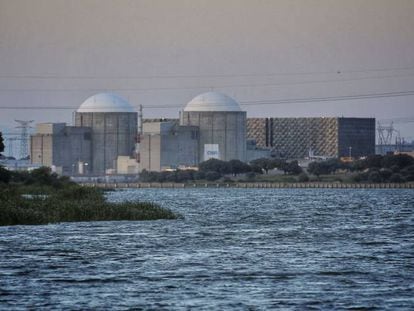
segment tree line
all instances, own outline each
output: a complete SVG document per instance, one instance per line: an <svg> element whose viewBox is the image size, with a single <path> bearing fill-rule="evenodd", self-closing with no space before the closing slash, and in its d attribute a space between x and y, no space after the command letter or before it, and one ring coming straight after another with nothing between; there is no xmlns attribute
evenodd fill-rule
<svg viewBox="0 0 414 311"><path fill-rule="evenodd" d="M198 171L188 170L181 170L157 172L143 170L140 175L140 180L144 182L181 182L201 180L216 181L223 177L225 178L230 175L234 177L245 173L248 180L253 180L256 174L268 174L269 170L276 168L283 170L285 174L296 175L302 173L302 168L299 166L297 161L292 161L288 162L284 160L263 158L252 161L248 164L239 160L224 161L216 159L210 159L199 164Z"/></svg>
<svg viewBox="0 0 414 311"><path fill-rule="evenodd" d="M414 158L405 154L399 154L395 155L374 155L349 163L345 163L337 159L329 159L325 161L317 162L313 162L309 164L307 171L311 174L316 176L333 174L341 170L347 172L353 173L353 180L356 182L371 182L375 183L388 182L407 182L414 181Z"/></svg>

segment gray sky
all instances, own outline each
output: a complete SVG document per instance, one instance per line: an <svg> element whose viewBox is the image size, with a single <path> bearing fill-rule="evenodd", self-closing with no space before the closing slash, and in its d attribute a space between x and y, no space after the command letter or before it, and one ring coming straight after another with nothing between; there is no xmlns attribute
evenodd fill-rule
<svg viewBox="0 0 414 311"><path fill-rule="evenodd" d="M63 121L71 122L71 110L38 110L39 106L62 107L77 107L88 97L99 91L113 91L126 98L134 105L144 104L145 117L178 117L178 109L199 93L212 89L226 93L242 103L249 116L346 116L375 117L379 119L400 118L414 118L414 96L386 97L373 99L263 105L251 105L252 101L278 101L286 99L358 95L414 91L414 0L408 0L214 0L130 0L0 0L0 107L13 106L33 107L33 110L0 110L0 127L13 132L14 119L33 119L37 122ZM414 139L414 121L395 124L408 139ZM169 106L173 108L154 109L154 106Z"/></svg>

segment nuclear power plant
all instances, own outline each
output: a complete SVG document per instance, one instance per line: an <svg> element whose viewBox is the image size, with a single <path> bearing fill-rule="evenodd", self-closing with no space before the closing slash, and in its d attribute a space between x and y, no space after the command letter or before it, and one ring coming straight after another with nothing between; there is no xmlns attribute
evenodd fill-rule
<svg viewBox="0 0 414 311"><path fill-rule="evenodd" d="M57 173L65 175L85 175L92 176L136 174L143 170L158 171L177 169L196 169L199 163L214 158L226 161L235 159L246 162L263 157L303 158L312 155L331 157L353 156L357 158L375 153L375 119L371 118L248 118L236 100L220 92L208 92L196 96L183 107L176 119L143 119L129 102L117 95L110 93L102 93L94 95L85 100L73 114L73 126L62 123L42 123L36 125L36 133L30 137L30 154L32 163L52 167Z"/></svg>
<svg viewBox="0 0 414 311"><path fill-rule="evenodd" d="M120 156L131 156L134 154L137 135L138 114L128 102L122 98L114 94L102 93L93 96L87 99L79 108L75 113L75 127L83 127L91 129L91 151L90 158L91 170L97 174L104 174L109 170L115 168L114 162Z"/></svg>
<svg viewBox="0 0 414 311"><path fill-rule="evenodd" d="M127 101L117 95L109 93L101 93L93 96L84 101L74 114L75 126L68 126L64 123L48 123L38 124L36 134L31 136L31 159L33 164L38 164L55 168L57 172L65 175L76 174L91 174L102 175L116 173L117 161L123 156L128 158L134 156L137 133L138 115Z"/></svg>
<svg viewBox="0 0 414 311"><path fill-rule="evenodd" d="M205 161L212 157L227 161L234 159L246 161L246 112L242 111L238 103L233 99L221 93L215 92L208 92L197 96L189 102L181 113L180 122L181 126L196 126L199 130L199 162Z"/></svg>

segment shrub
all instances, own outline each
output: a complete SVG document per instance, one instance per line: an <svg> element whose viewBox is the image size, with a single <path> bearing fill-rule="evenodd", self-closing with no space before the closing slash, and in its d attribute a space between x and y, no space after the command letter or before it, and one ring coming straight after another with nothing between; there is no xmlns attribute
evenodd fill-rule
<svg viewBox="0 0 414 311"><path fill-rule="evenodd" d="M393 173L392 169L384 168L379 171L379 172L383 180L386 181L390 178Z"/></svg>
<svg viewBox="0 0 414 311"><path fill-rule="evenodd" d="M0 166L0 183L6 183L6 184L10 182L12 176L11 172L3 167Z"/></svg>
<svg viewBox="0 0 414 311"><path fill-rule="evenodd" d="M380 173L377 171L371 171L368 176L368 181L374 183L380 183L382 180Z"/></svg>
<svg viewBox="0 0 414 311"><path fill-rule="evenodd" d="M201 180L205 179L205 173L201 171L198 171L194 173L194 179L197 180Z"/></svg>
<svg viewBox="0 0 414 311"><path fill-rule="evenodd" d="M206 180L211 181L215 181L221 178L221 176L218 172L212 171L208 171L205 175Z"/></svg>
<svg viewBox="0 0 414 311"><path fill-rule="evenodd" d="M404 180L401 174L395 173L390 177L389 181L393 183L399 183L404 182Z"/></svg>
<svg viewBox="0 0 414 311"><path fill-rule="evenodd" d="M406 181L414 181L414 165L410 165L401 170L401 173L404 177Z"/></svg>
<svg viewBox="0 0 414 311"><path fill-rule="evenodd" d="M297 179L298 179L299 182L308 182L309 180L309 176L305 173L303 172L299 174Z"/></svg>
<svg viewBox="0 0 414 311"><path fill-rule="evenodd" d="M246 180L249 181L254 181L256 178L256 173L254 172L250 172L246 173Z"/></svg>
<svg viewBox="0 0 414 311"><path fill-rule="evenodd" d="M199 170L205 172L213 171L222 174L226 174L231 172L230 164L227 162L212 158L199 164Z"/></svg>

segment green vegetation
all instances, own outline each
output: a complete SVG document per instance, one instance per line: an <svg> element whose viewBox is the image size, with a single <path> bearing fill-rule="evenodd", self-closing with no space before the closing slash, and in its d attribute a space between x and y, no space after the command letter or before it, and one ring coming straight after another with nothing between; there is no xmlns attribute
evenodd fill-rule
<svg viewBox="0 0 414 311"><path fill-rule="evenodd" d="M0 132L0 153L3 152L5 147L4 142L2 135L2 132Z"/></svg>
<svg viewBox="0 0 414 311"><path fill-rule="evenodd" d="M364 159L349 163L344 163L336 159L330 159L326 161L309 163L308 171L309 173L314 175L321 180L325 180L330 176L336 176L338 181L349 182L392 183L410 182L414 181L414 158L404 154L400 154L396 155L384 155L386 156L376 155L370 156ZM342 178L337 178L342 175Z"/></svg>
<svg viewBox="0 0 414 311"><path fill-rule="evenodd" d="M199 164L199 171L183 170L156 172L148 171L144 170L140 175L140 180L143 182L156 182L160 183L167 182L194 182L203 181L212 182L219 181L229 183L227 182L235 182L230 176L234 178L244 173L244 178L240 181L255 181L257 175L261 175L265 172L267 174L269 170L277 167L284 171L284 174L288 175L297 175L302 173L302 168L299 166L297 161L286 162L285 160L275 159L266 159L264 158L253 161L249 164L243 162L239 160L222 161L217 159L211 159ZM290 181L293 178L290 176Z"/></svg>
<svg viewBox="0 0 414 311"><path fill-rule="evenodd" d="M67 179L50 173L49 169L41 168L28 173L19 173L6 171L5 175L9 176L8 183L0 182L0 225L35 225L62 222L97 221L176 219L180 217L169 210L152 203L132 202L114 203L105 201L104 192L98 189L83 187L73 183Z"/></svg>
<svg viewBox="0 0 414 311"><path fill-rule="evenodd" d="M189 171L181 170L166 172L155 172L143 171L140 176L141 182L155 182L159 183L168 182L176 182L180 183L189 182L218 182L229 183L237 181L240 182L276 182L280 183L301 182L315 182L372 183L393 183L410 182L414 181L414 158L404 154L400 155L372 156L349 163L342 162L340 159L330 159L323 161L311 162L306 170L302 169L296 160L292 161L288 161L281 159L270 159L264 158L255 160L247 164L238 160L224 161L213 159L203 162L199 164L199 171ZM276 168L284 173L282 174L269 174L269 171Z"/></svg>

